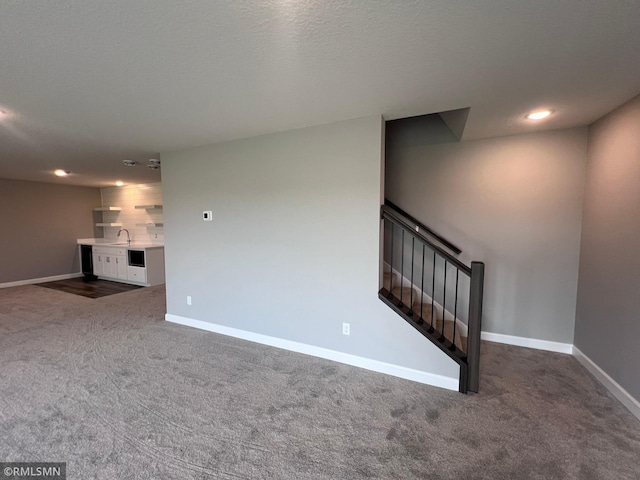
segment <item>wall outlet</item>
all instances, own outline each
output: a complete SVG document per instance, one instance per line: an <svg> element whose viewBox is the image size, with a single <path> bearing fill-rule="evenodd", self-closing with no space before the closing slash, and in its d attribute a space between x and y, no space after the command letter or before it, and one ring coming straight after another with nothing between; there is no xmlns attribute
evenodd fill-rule
<svg viewBox="0 0 640 480"><path fill-rule="evenodd" d="M187 296L186 299L187 306L188 305L192 305L192 300L191 296Z"/></svg>
<svg viewBox="0 0 640 480"><path fill-rule="evenodd" d="M350 324L348 323L343 323L342 327L342 331L343 335L350 335Z"/></svg>
<svg viewBox="0 0 640 480"><path fill-rule="evenodd" d="M203 211L202 217L204 221L212 221L212 211Z"/></svg>

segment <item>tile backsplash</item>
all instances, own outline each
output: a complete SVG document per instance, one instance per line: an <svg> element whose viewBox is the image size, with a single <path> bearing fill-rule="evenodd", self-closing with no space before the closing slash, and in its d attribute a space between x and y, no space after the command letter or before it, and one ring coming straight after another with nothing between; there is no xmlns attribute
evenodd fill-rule
<svg viewBox="0 0 640 480"><path fill-rule="evenodd" d="M104 238L115 239L120 228L125 228L129 230L132 241L148 243L164 243L164 226L150 226L146 224L163 224L163 211L161 207L148 209L136 208L136 206L151 205L162 205L162 198L161 183L151 184L101 188L102 207L120 207L121 211L94 212L95 222L114 223L122 223L122 227L102 227Z"/></svg>

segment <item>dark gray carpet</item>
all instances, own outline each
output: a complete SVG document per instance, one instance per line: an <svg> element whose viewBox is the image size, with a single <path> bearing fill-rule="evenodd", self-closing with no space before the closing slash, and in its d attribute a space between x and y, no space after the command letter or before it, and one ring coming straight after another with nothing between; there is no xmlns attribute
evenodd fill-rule
<svg viewBox="0 0 640 480"><path fill-rule="evenodd" d="M481 394L467 396L331 362L164 322L164 287L145 288L95 300L32 286L0 290L0 461L67 461L68 479L438 479L640 479L640 423L570 356L484 343Z"/></svg>

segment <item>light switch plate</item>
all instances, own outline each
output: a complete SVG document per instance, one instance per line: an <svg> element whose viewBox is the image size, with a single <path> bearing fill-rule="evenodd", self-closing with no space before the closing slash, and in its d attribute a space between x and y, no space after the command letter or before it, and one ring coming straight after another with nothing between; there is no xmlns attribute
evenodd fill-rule
<svg viewBox="0 0 640 480"><path fill-rule="evenodd" d="M204 221L212 221L212 211L203 211L203 212L202 216Z"/></svg>

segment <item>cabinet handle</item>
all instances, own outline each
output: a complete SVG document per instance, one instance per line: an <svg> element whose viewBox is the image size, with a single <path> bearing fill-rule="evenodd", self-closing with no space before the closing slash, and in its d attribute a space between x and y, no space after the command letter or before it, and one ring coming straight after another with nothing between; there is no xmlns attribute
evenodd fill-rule
<svg viewBox="0 0 640 480"><path fill-rule="evenodd" d="M118 259L116 256L116 264L118 264Z"/></svg>
<svg viewBox="0 0 640 480"><path fill-rule="evenodd" d="M98 258L100 263L102 260L100 255Z"/></svg>

